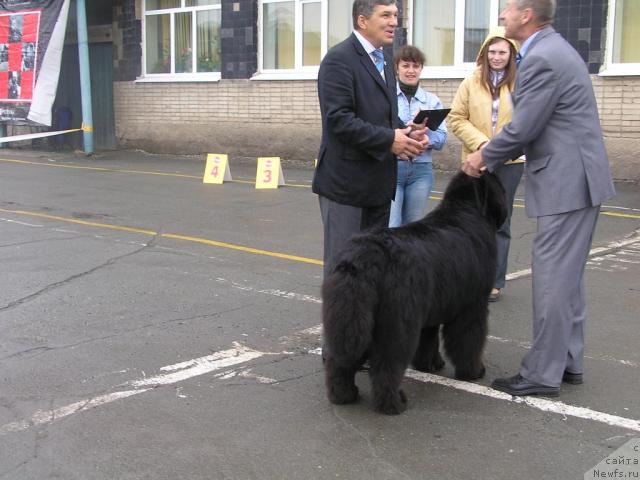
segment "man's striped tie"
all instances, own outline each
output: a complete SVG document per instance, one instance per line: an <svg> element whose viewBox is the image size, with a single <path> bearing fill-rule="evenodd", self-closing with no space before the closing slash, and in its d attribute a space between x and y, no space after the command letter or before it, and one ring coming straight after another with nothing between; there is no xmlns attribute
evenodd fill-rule
<svg viewBox="0 0 640 480"><path fill-rule="evenodd" d="M371 54L375 59L375 65L378 71L382 74L384 70L384 56L383 51L379 49L375 49L375 50L371 52Z"/></svg>

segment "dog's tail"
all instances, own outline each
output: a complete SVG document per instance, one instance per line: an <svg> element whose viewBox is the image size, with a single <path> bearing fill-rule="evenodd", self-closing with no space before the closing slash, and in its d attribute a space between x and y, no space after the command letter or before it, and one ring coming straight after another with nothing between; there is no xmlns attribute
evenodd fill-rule
<svg viewBox="0 0 640 480"><path fill-rule="evenodd" d="M324 351L325 357L329 357L339 365L346 367L355 366L362 362L371 345L375 321L375 313L378 302L377 286L371 280L371 274L349 260L343 259L334 268L325 280L322 291L323 301L323 317Z"/></svg>

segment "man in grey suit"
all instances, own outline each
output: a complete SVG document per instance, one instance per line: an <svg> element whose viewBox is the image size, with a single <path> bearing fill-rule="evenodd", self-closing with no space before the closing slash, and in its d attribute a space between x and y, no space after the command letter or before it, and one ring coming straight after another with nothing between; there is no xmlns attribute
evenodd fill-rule
<svg viewBox="0 0 640 480"><path fill-rule="evenodd" d="M537 395L558 396L561 382L580 384L583 380L584 327L586 318L584 271L601 203L615 194L599 121L597 107L592 85L584 62L579 55L551 26L555 11L555 0L509 0L499 16L506 29L506 35L521 42L520 61L513 98L514 108L512 121L482 149L468 156L462 170L473 176L481 175L484 168L491 171L506 160L526 153L526 211L528 216L537 218L537 230L532 249L533 315L533 344L522 362L519 374L512 377L495 379L491 387L513 395Z"/></svg>

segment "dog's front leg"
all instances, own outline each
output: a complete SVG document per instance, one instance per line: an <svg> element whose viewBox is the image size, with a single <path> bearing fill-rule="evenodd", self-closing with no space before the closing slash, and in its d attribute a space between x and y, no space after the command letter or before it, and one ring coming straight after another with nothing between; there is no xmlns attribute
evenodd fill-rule
<svg viewBox="0 0 640 480"><path fill-rule="evenodd" d="M440 325L436 326L428 326L423 328L420 335L420 342L412 360L412 364L415 369L424 372L433 373L439 371L444 367L445 363L439 352L439 337Z"/></svg>
<svg viewBox="0 0 640 480"><path fill-rule="evenodd" d="M396 415L405 411L407 407L407 399L405 393L399 388L406 369L406 365L403 367L393 366L386 362L377 362L372 359L370 373L372 386L374 409L380 412L389 415Z"/></svg>
<svg viewBox="0 0 640 480"><path fill-rule="evenodd" d="M331 403L336 404L346 404L356 402L358 397L358 389L355 383L355 379L356 367L339 367L333 359L327 358L325 362L326 382L327 394Z"/></svg>

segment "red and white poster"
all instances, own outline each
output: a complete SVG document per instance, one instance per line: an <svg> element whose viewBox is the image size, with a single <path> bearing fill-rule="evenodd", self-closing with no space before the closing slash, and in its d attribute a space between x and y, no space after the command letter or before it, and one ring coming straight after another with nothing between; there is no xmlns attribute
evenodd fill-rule
<svg viewBox="0 0 640 480"><path fill-rule="evenodd" d="M56 94L69 5L69 0L0 0L0 121L30 120L43 125L51 125L51 109Z"/></svg>

